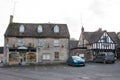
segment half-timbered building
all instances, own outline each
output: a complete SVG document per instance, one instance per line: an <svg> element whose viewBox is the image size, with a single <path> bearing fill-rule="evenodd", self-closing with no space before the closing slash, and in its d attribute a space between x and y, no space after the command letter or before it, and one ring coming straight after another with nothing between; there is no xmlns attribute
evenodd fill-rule
<svg viewBox="0 0 120 80"><path fill-rule="evenodd" d="M120 32L118 32L117 35L119 39L117 47L117 58L120 59Z"/></svg>
<svg viewBox="0 0 120 80"><path fill-rule="evenodd" d="M89 48L90 52L89 53L93 55L91 56L93 56L100 53L101 52L112 52L116 55L114 56L117 56L116 52L117 46L118 38L115 32L108 32L104 30L103 32L101 28L98 30L94 32L85 32L83 27L82 26L81 33L79 41L78 46L87 47L88 50Z"/></svg>

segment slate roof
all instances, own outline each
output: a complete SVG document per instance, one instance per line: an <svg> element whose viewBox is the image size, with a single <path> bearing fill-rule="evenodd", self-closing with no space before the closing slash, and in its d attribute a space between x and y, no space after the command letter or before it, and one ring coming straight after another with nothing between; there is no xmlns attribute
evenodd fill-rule
<svg viewBox="0 0 120 80"><path fill-rule="evenodd" d="M98 41L103 34L104 32L108 32L107 33L116 44L120 41L119 40L116 33L114 32L100 31L96 31L94 32L83 32L82 35L83 33L83 38L87 40L88 41L90 42L88 43L93 43Z"/></svg>
<svg viewBox="0 0 120 80"><path fill-rule="evenodd" d="M79 47L78 44L79 40L70 40L70 50L80 49L78 50L83 49L87 49L87 47Z"/></svg>
<svg viewBox="0 0 120 80"><path fill-rule="evenodd" d="M70 40L70 49L72 49L78 47L78 42L80 41L76 40Z"/></svg>
<svg viewBox="0 0 120 80"><path fill-rule="evenodd" d="M41 24L37 23L39 24L35 23L10 23L8 26L8 27L4 35L6 37L35 37L46 38L50 37L48 38L70 38L70 36L68 28L66 24L61 24L47 23L39 23ZM24 33L20 33L19 30L20 25L24 25L25 29ZM58 25L59 27L59 31L61 32L57 33L53 33L55 32L53 30L55 25ZM41 25L43 29L43 32L39 33L37 31L39 25Z"/></svg>

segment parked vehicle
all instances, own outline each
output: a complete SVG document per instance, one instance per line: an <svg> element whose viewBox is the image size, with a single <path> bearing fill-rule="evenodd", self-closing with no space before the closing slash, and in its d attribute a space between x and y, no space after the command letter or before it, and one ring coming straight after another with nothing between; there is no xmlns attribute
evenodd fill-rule
<svg viewBox="0 0 120 80"><path fill-rule="evenodd" d="M114 53L110 52L103 52L98 54L97 54L93 60L94 62L98 62L109 63L107 62L111 63L114 63L115 61L115 57Z"/></svg>
<svg viewBox="0 0 120 80"><path fill-rule="evenodd" d="M67 61L67 64L73 66L85 66L85 60L78 56L70 56Z"/></svg>

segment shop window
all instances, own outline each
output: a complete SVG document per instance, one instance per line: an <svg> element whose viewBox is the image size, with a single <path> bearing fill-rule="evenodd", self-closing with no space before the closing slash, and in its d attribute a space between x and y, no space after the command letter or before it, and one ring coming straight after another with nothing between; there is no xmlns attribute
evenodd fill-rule
<svg viewBox="0 0 120 80"><path fill-rule="evenodd" d="M18 62L19 60L19 55L16 53L10 53L9 56L9 62Z"/></svg>
<svg viewBox="0 0 120 80"><path fill-rule="evenodd" d="M27 61L30 62L36 62L36 54L34 53L28 53L27 56Z"/></svg>

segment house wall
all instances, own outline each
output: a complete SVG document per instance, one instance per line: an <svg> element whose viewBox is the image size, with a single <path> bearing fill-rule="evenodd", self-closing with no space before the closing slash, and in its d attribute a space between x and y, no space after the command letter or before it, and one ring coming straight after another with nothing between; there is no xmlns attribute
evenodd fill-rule
<svg viewBox="0 0 120 80"><path fill-rule="evenodd" d="M37 56L39 56L39 60L43 59L41 58L44 53L50 53L51 57L51 61L52 61L56 60L54 58L54 54L55 52L59 52L60 56L59 54L59 60L64 61L66 61L68 57L68 50L69 52L68 47L68 39L59 39L59 43L60 41L59 46L54 46L54 42L53 44L54 40L55 39L49 38L45 39L42 41L44 42L43 46L41 46L39 47L40 51L39 55ZM49 44L49 48L48 46Z"/></svg>
<svg viewBox="0 0 120 80"><path fill-rule="evenodd" d="M36 48L37 62L44 62L42 63L47 62L57 62L55 59L55 54L54 56L55 52L58 52L59 54L59 58L58 62L66 62L67 58L68 58L69 48L69 39L65 38L59 38L59 46L54 46L54 38L40 38L43 39L43 45L42 46L38 46L38 38L23 38L24 44L24 46L28 47L30 42L32 45L32 47ZM18 38L14 37L7 37L9 38L5 38L5 51L3 52L7 52L5 53L8 54L6 46L7 44L9 48L19 47L18 46ZM45 53L49 53L50 55L50 60L47 61L43 60L43 54ZM9 58L8 55L5 56L7 57L5 58Z"/></svg>
<svg viewBox="0 0 120 80"><path fill-rule="evenodd" d="M117 58L120 59L120 48L118 48L117 51Z"/></svg>
<svg viewBox="0 0 120 80"><path fill-rule="evenodd" d="M5 42L7 42L4 44L6 44L10 47L17 47L18 45L18 39L20 38L12 37L8 37L10 38L5 38ZM29 43L32 43L34 48L35 47L36 47L37 42L37 38L23 38L24 44L25 46L29 46ZM7 39L8 40L6 40L6 39Z"/></svg>

